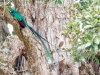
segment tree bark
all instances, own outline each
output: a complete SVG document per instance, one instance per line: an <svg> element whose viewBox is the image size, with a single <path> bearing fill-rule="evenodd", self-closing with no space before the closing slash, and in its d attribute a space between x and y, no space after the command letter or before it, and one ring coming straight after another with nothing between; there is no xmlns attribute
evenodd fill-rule
<svg viewBox="0 0 100 75"><path fill-rule="evenodd" d="M1 50L1 47L7 36L10 35L10 33L8 29L6 20L4 19L3 15L0 14L0 50ZM0 66L0 73L1 75L5 75L5 71L1 68L1 66ZM1 54L0 54L0 58L2 58ZM2 60L0 59L0 61ZM1 13L1 12L0 12ZM1 52L0 53L1 53ZM0 64L1 65L1 64Z"/></svg>
<svg viewBox="0 0 100 75"><path fill-rule="evenodd" d="M0 18L0 47L1 45L7 36L10 35L7 25L7 23L4 18L2 15Z"/></svg>
<svg viewBox="0 0 100 75"><path fill-rule="evenodd" d="M68 44L68 39L70 38L66 38L61 34L65 26L66 28L66 21L69 20L71 11L67 8L74 3L73 2L72 0L64 0L63 5L61 6L57 6L51 1L47 3L44 3L46 2L40 0L36 0L34 4L34 1L32 0L13 0L16 10L25 18L29 25L33 28L42 36L47 39L50 43L51 44L45 43L51 52L52 56L55 66L56 67L53 67L51 62L46 58L45 52L39 40L31 32L27 27L21 30L16 20L13 19L7 11L6 12L4 16L6 20L14 26L14 31L15 29L16 33L21 41L23 42L27 49L28 59L28 63L30 75L79 75L78 65L76 62L75 65L72 65L70 61L70 53L67 53L65 52L66 48L70 47L72 45Z"/></svg>
<svg viewBox="0 0 100 75"><path fill-rule="evenodd" d="M37 38L32 34L28 28L22 29L22 31L20 31L22 34L23 39L28 41L27 42L28 46L26 46L28 50L27 52L28 54L29 59L28 62L31 75L69 75L73 74L74 75L78 75L78 69L73 69L73 71L70 69L72 69L70 61L69 53L64 52L64 50L71 46L68 43L68 38L65 38L62 34L63 28L66 27L66 20L69 20L70 16L70 11L68 10L68 6L70 6L73 2L70 0L65 0L62 6L54 6L56 5L52 2L48 2L46 5L44 1L35 1L35 3L30 3L33 1L21 0L13 0L13 1L15 5L16 10L23 15L26 20L27 20L28 24L32 27L40 34L50 42L50 44L47 44L48 47L52 53L52 58L54 59L55 67L52 66L52 65L46 57L45 52L41 45L41 44ZM26 45L26 42L23 43ZM75 67L77 66L73 66L73 68ZM34 22L35 19L35 24Z"/></svg>

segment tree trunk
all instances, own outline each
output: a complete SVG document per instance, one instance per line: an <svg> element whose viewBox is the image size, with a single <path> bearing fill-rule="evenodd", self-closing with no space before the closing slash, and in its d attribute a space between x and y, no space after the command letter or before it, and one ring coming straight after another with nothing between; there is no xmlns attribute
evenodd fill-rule
<svg viewBox="0 0 100 75"><path fill-rule="evenodd" d="M10 35L7 25L7 23L4 18L2 15L0 18L0 47L1 45L7 36Z"/></svg>
<svg viewBox="0 0 100 75"><path fill-rule="evenodd" d="M8 31L7 23L2 15L0 16L0 50L1 50L1 47L7 36L10 35L9 30ZM4 70L1 68L1 66L0 66L0 75L5 75L5 73ZM0 62L2 61L2 55L0 54ZM0 63L0 65L2 64ZM1 52L0 52L1 53Z"/></svg>
<svg viewBox="0 0 100 75"><path fill-rule="evenodd" d="M64 27L66 27L66 21L69 20L70 16L70 11L68 9L69 6L72 5L73 1L69 0L64 0L63 5L61 6L55 6L55 5L52 1L47 3L46 5L44 1L42 1L36 0L35 3L31 0L30 1L26 0L13 0L13 1L15 5L16 10L23 15L26 19L29 25L35 29L40 35L47 39L50 43L48 45L48 43L46 44L50 50L52 54L53 62L54 60L55 67L53 67L51 62L46 57L45 52L39 40L31 32L28 28L23 29L18 33L17 34L18 36L21 32L22 35L19 38L21 39L21 37L25 40L22 40L27 48L28 57L28 61L30 73L30 75L73 75L79 75L79 72L77 62L75 65L71 65L70 59L69 55L71 54L69 53L64 52L65 49L71 46L68 43L68 38L65 38L62 34L62 30L63 32ZM34 21L35 19L35 23Z"/></svg>
<svg viewBox="0 0 100 75"><path fill-rule="evenodd" d="M73 4L73 0L64 0L63 5L61 6L56 6L53 1L46 3L42 0L43 1L36 0L34 4L34 0L13 0L16 10L24 17L30 26L36 30L39 34L45 38L50 42L49 44L45 42L46 45L50 51L52 55L52 56L55 66L52 66L52 63L47 58L45 54L45 51L42 46L39 40L31 32L27 27L23 29L20 29L19 25L18 25L17 21L12 18L6 10L6 14L4 16L6 20L14 26L14 29L20 40L23 42L27 49L28 61L29 71L30 75L79 75L78 65L77 62L73 65L71 64L70 59L70 53L67 53L65 52L66 48L70 47L70 44L68 44L68 38L65 38L62 34L64 27L66 27L66 21L69 20L71 11L68 8L69 6ZM20 50L19 49L18 46L16 44L16 49ZM16 50L14 49L15 45L14 43L13 49ZM17 55L16 53L15 51L15 55ZM19 46L24 46L22 45L21 45Z"/></svg>

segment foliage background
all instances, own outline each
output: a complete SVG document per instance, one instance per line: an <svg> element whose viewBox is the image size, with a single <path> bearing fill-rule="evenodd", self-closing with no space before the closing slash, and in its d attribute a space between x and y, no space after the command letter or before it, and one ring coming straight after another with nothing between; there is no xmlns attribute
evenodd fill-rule
<svg viewBox="0 0 100 75"><path fill-rule="evenodd" d="M80 0L79 2L75 2L73 6L69 8L72 12L73 12L71 16L70 21L65 22L67 23L67 28L64 29L65 35L71 39L69 41L72 45L72 47L66 51L72 51L72 55L74 58L74 60L79 62L79 65L81 65L81 62L85 60L83 59L87 59L92 58L92 60L99 62L96 56L100 48L100 0Z"/></svg>

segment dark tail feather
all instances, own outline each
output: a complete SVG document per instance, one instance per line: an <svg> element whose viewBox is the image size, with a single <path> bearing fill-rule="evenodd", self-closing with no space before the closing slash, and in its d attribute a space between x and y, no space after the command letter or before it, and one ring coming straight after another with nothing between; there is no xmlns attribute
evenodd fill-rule
<svg viewBox="0 0 100 75"><path fill-rule="evenodd" d="M33 33L34 34L39 37L40 37L45 41L50 44L50 42L48 41L40 35L38 35L40 34L36 32L33 28L28 25L25 19L22 19L22 21Z"/></svg>
<svg viewBox="0 0 100 75"><path fill-rule="evenodd" d="M38 37L42 38L43 40L50 44L51 43L44 38L32 28L29 26L28 25L29 28L33 33L34 34Z"/></svg>
<svg viewBox="0 0 100 75"><path fill-rule="evenodd" d="M28 25L29 28L33 33L37 38L38 36L38 38L41 42L43 46L46 53L46 55L50 60L51 61L53 66L54 66L53 60L51 56L50 52L43 41L44 40L47 42L49 42L40 35L33 29L29 26ZM42 41L42 39L43 39L43 40Z"/></svg>
<svg viewBox="0 0 100 75"><path fill-rule="evenodd" d="M46 55L50 60L53 66L55 66L51 55L50 52L41 38L39 37L40 40L43 46L46 53Z"/></svg>

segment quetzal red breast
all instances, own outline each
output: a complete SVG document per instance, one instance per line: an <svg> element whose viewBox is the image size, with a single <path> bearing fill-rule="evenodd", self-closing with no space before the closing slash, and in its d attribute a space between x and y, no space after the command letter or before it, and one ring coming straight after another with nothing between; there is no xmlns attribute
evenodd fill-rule
<svg viewBox="0 0 100 75"><path fill-rule="evenodd" d="M19 25L23 28L25 28L25 24L21 21L18 21Z"/></svg>

